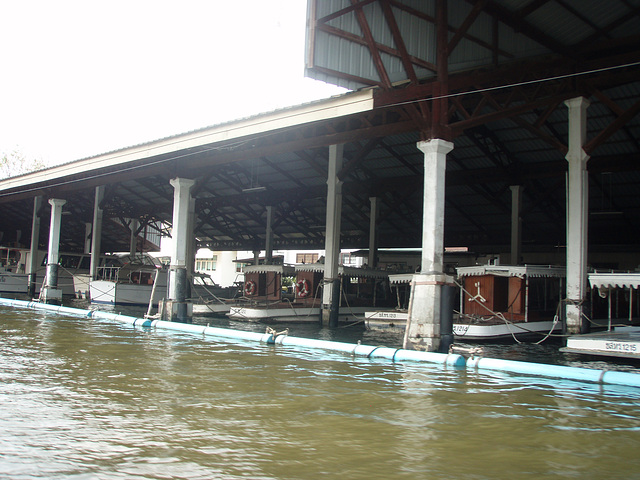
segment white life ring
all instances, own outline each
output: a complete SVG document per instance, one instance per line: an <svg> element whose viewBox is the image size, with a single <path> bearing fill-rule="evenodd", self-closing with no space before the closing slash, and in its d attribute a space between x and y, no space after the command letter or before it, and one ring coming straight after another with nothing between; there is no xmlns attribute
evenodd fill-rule
<svg viewBox="0 0 640 480"><path fill-rule="evenodd" d="M247 281L245 284L244 291L245 289L245 294L249 296L252 296L256 294L256 286L255 282L251 281Z"/></svg>
<svg viewBox="0 0 640 480"><path fill-rule="evenodd" d="M296 292L297 296L303 298L308 296L310 292L310 285L308 280L306 279L300 279L296 284Z"/></svg>

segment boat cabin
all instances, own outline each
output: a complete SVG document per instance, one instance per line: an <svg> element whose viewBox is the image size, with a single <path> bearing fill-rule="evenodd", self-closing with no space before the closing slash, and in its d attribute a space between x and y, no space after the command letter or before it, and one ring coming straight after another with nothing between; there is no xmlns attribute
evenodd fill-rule
<svg viewBox="0 0 640 480"><path fill-rule="evenodd" d="M490 322L502 323L505 319L510 322L532 322L552 319L558 310L560 301L563 297L565 272L564 267L527 265L521 266L499 265L487 265L483 266L459 267L457 273L462 285L460 299L460 322L481 320L484 324Z"/></svg>
<svg viewBox="0 0 640 480"><path fill-rule="evenodd" d="M394 301L390 294L388 272L381 270L357 267L339 266L338 273L341 280L341 286L340 305L349 305L354 307L365 306L393 306ZM314 299L322 297L322 284L324 280L324 264L319 263L301 264L295 266L296 276L296 302L313 303Z"/></svg>
<svg viewBox="0 0 640 480"><path fill-rule="evenodd" d="M282 278L288 276L294 276L295 273L293 265L250 265L243 267L244 277L244 295L248 300L263 301L279 301L283 299L282 284Z"/></svg>
<svg viewBox="0 0 640 480"><path fill-rule="evenodd" d="M318 303L318 299L322 298L322 287L324 276L324 264L317 264L322 268L312 268L315 264L301 264L295 266L296 277L294 286L295 300L297 303L308 304Z"/></svg>

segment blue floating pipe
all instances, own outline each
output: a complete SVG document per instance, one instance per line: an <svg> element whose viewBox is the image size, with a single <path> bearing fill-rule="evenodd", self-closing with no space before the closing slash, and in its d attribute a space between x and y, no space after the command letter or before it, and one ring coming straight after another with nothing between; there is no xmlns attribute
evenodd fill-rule
<svg viewBox="0 0 640 480"><path fill-rule="evenodd" d="M140 318L96 310L86 310L21 300L0 298L0 305L41 310L62 314L114 321L137 327L162 329L214 337L229 340L239 340L301 347L346 353L358 357L389 359L395 362L411 361L443 364L448 366L461 367L476 371L491 370L568 380L605 384L640 387L640 375L635 373L581 368L478 357L466 359L462 355L408 350L386 347L365 345L296 337L280 334L260 333L150 319Z"/></svg>
<svg viewBox="0 0 640 480"><path fill-rule="evenodd" d="M484 370L494 370L506 372L539 376L561 379L587 382L611 384L640 387L640 375L628 372L620 372L555 365L542 364L490 358L477 357L467 359L466 364L468 369Z"/></svg>

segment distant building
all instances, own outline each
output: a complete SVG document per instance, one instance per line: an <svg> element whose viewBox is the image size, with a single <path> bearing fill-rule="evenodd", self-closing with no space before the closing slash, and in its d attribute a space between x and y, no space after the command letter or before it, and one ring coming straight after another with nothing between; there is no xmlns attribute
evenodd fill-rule
<svg viewBox="0 0 640 480"><path fill-rule="evenodd" d="M237 262L239 252L231 251L214 251L207 249L199 249L196 254L194 270L198 273L209 275L214 282L223 287L231 286L236 282L243 282L242 266L245 264Z"/></svg>

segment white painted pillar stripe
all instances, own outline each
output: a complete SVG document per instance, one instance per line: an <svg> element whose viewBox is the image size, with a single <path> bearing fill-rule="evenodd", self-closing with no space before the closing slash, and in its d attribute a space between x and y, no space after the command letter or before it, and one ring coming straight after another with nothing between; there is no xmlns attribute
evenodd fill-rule
<svg viewBox="0 0 640 480"><path fill-rule="evenodd" d="M567 197L567 232L566 236L567 250L567 277L566 294L567 298L566 315L568 333L579 333L581 329L583 308L582 303L586 295L587 265L588 193L588 181L587 162L589 157L583 149L586 139L586 128L587 118L586 111L590 102L583 96L565 101L569 110L568 121L568 151L565 158L568 162Z"/></svg>
<svg viewBox="0 0 640 480"><path fill-rule="evenodd" d="M188 229L189 223L190 191L191 187L195 184L194 180L182 178L170 179L170 183L174 188L174 200L173 204L172 229L173 245L171 259L171 266L180 267L186 267L187 263L187 254L189 250L188 244L191 240Z"/></svg>
<svg viewBox="0 0 640 480"><path fill-rule="evenodd" d="M59 248L61 228L62 208L66 203L66 200L60 199L48 199L51 206L50 230L48 248L48 264L58 264L59 260Z"/></svg>
<svg viewBox="0 0 640 480"><path fill-rule="evenodd" d="M444 266L444 223L445 189L446 156L453 148L453 143L440 139L431 140L418 142L417 146L424 154L424 180L422 246L422 258L421 273L442 273Z"/></svg>
<svg viewBox="0 0 640 480"><path fill-rule="evenodd" d="M424 154L424 207L422 237L422 258L421 273L413 276L411 288L411 295L403 344L405 349L436 351L440 348L441 287L449 280L444 273L444 223L446 156L453 148L453 143L440 139L419 142L417 146Z"/></svg>
<svg viewBox="0 0 640 480"><path fill-rule="evenodd" d="M338 275L340 247L341 212L342 202L342 186L343 182L338 178L338 173L342 167L343 159L343 145L331 145L329 148L329 158L327 183L328 187L327 194L326 228L325 247L325 264L324 275L325 279L336 279ZM332 290L329 285L325 285L323 292L323 305L328 306L332 303Z"/></svg>
<svg viewBox="0 0 640 480"><path fill-rule="evenodd" d="M103 217L103 210L101 205L104 198L105 188L104 186L97 186L95 192L93 218L91 244L91 255L90 274L92 280L96 280L99 263L101 247L101 241Z"/></svg>

